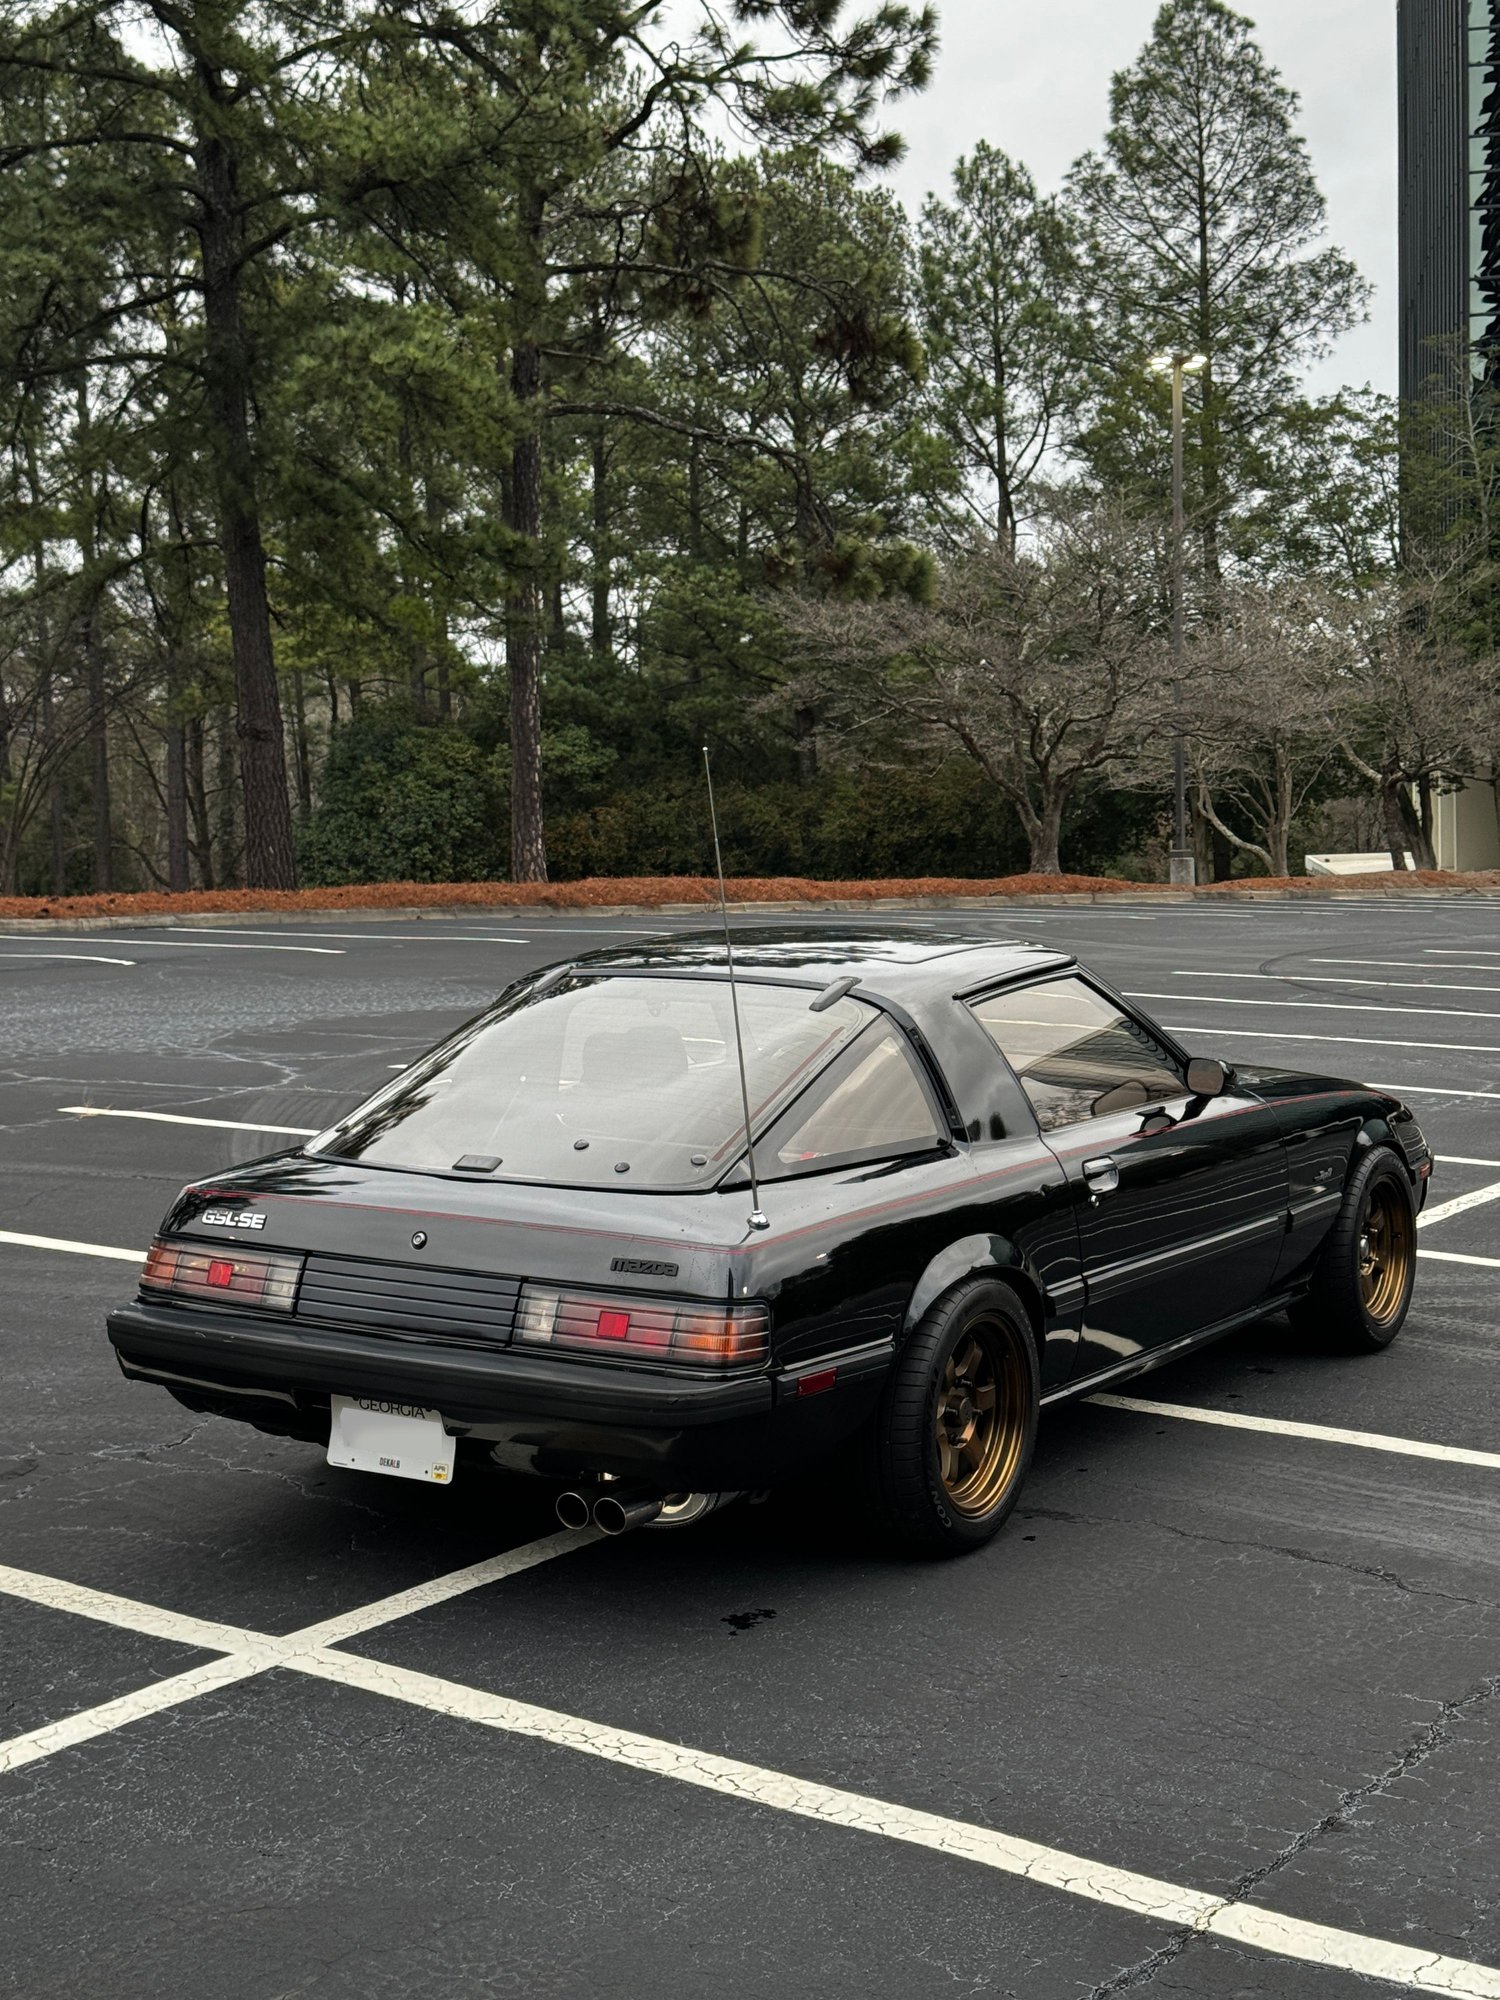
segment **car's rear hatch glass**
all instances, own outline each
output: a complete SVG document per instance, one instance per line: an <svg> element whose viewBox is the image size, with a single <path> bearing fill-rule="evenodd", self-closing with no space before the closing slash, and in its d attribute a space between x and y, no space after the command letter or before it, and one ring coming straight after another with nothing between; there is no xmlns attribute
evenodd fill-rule
<svg viewBox="0 0 1500 2000"><path fill-rule="evenodd" d="M309 1151L378 1166L582 1186L669 1189L711 1185L743 1151L743 1115L730 985L720 978L578 975L507 1001L470 1024L310 1146ZM876 1015L871 1006L847 996L814 1013L806 989L741 980L738 995L752 1122L758 1132Z"/></svg>

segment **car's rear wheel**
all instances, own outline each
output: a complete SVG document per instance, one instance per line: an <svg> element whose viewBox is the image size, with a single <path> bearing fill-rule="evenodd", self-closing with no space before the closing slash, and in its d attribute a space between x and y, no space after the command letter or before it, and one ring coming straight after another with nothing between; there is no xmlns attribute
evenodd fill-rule
<svg viewBox="0 0 1500 2000"><path fill-rule="evenodd" d="M991 1539L1013 1507L1032 1457L1040 1400L1037 1350L1029 1319L1015 1292L1001 1282L980 1280L960 1286L940 1299L916 1327L900 1356L866 1440L866 1484L883 1540L904 1553L946 1557L977 1548Z"/></svg>
<svg viewBox="0 0 1500 2000"><path fill-rule="evenodd" d="M1351 1176L1340 1212L1324 1245L1307 1295L1293 1306L1291 1316L1297 1328L1315 1340L1353 1352L1377 1352L1392 1343L1407 1316L1414 1281L1416 1254L1416 1209L1404 1165L1386 1148L1378 1148L1366 1156Z"/></svg>

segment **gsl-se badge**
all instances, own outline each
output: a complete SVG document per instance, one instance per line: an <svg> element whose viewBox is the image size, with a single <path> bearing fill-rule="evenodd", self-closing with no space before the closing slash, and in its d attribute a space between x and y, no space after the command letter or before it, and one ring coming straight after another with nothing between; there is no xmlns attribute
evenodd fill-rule
<svg viewBox="0 0 1500 2000"><path fill-rule="evenodd" d="M265 1227L267 1216L261 1212L220 1208L209 1208L200 1213L199 1222L205 1225L259 1230Z"/></svg>

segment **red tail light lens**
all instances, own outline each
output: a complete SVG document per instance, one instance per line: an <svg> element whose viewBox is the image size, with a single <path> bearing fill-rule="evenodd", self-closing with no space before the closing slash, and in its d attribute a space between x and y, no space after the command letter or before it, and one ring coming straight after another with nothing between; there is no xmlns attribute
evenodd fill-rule
<svg viewBox="0 0 1500 2000"><path fill-rule="evenodd" d="M304 1261L302 1255L237 1248L209 1252L157 1240L149 1250L140 1281L142 1291L174 1297L285 1312L292 1312Z"/></svg>
<svg viewBox="0 0 1500 2000"><path fill-rule="evenodd" d="M768 1353L768 1310L762 1303L721 1308L566 1292L552 1287L529 1285L522 1290L514 1339L521 1344L544 1344L563 1349L708 1367L740 1367L764 1362Z"/></svg>

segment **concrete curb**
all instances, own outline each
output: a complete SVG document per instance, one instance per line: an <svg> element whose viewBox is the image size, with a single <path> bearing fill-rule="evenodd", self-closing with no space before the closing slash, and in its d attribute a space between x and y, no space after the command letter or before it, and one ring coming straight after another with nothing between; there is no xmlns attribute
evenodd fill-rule
<svg viewBox="0 0 1500 2000"><path fill-rule="evenodd" d="M1146 904L1177 908L1187 903L1232 909L1246 903L1314 904L1329 901L1500 901L1500 888L1457 885L1378 888L1379 876L1359 881L1334 881L1314 889L1170 889L1149 884L1131 891L908 897L861 900L797 900L730 903L731 913L775 916L796 913L859 913L969 909L1104 907ZM0 919L0 936L43 936L59 933L133 929L206 928L387 921L464 920L475 923L545 923L558 918L699 915L708 923L717 917L717 905L709 903L620 904L604 905L538 905L348 906L291 910L274 909L97 916Z"/></svg>

